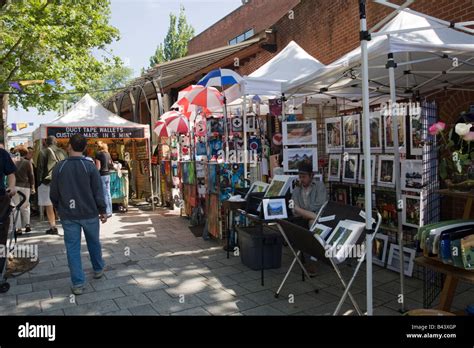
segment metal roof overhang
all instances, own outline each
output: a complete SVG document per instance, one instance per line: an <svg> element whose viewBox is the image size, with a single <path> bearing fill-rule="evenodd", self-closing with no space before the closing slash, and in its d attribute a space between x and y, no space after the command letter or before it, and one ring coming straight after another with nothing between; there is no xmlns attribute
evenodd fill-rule
<svg viewBox="0 0 474 348"><path fill-rule="evenodd" d="M233 62L233 55L248 48L253 45L258 43L262 40L261 36L235 45L226 46L192 55L159 64L143 75L133 80L122 90L104 102L105 106L112 110L111 105L114 101L122 106L117 105L119 109L125 110L130 108L130 98L125 96L132 90L141 88L144 93L149 96L155 93L154 88L151 82L154 81L160 86L160 89L165 90L171 87L178 87L176 84L183 85L179 82L183 80L183 84L189 81L193 81L199 72L209 67L224 60L229 59Z"/></svg>

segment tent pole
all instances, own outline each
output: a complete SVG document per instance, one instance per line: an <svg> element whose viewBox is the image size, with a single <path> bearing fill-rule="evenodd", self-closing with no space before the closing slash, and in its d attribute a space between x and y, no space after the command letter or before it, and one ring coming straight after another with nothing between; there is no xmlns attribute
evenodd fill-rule
<svg viewBox="0 0 474 348"><path fill-rule="evenodd" d="M368 42L370 39L370 35L367 30L366 13L366 0L359 0L360 29L360 33L362 60L362 83L363 105L363 113L362 117L363 133L364 169L365 175L365 202L366 236L367 259L366 262L366 284L367 306L367 315L373 315L373 302L372 257L372 241L371 234L375 231L373 230L372 217L371 163L370 154L370 131L369 108L369 87L368 64Z"/></svg>
<svg viewBox="0 0 474 348"><path fill-rule="evenodd" d="M394 60L393 53L389 53L388 56L387 67L389 71L390 95L390 104L391 108L390 113L392 121L394 149L394 168L397 208L397 224L400 253L400 296L399 301L401 305L400 312L405 313L404 288L404 269L403 236L402 215L403 203L401 195L401 185L399 139L398 129L399 121L399 117L405 117L405 115L399 115L399 111L397 108L396 94L395 69L397 65Z"/></svg>
<svg viewBox="0 0 474 348"><path fill-rule="evenodd" d="M148 151L149 171L149 175L150 187L151 197L152 211L155 211L154 197L153 182L152 168L153 168L152 164L151 155L152 148L151 147L151 139L149 138L147 139Z"/></svg>
<svg viewBox="0 0 474 348"><path fill-rule="evenodd" d="M243 128L244 153L244 178L247 179L248 173L248 167L247 169L248 163L248 141L246 129L247 127L247 108L246 110L247 104L247 96L245 93L243 96L242 108L243 118Z"/></svg>

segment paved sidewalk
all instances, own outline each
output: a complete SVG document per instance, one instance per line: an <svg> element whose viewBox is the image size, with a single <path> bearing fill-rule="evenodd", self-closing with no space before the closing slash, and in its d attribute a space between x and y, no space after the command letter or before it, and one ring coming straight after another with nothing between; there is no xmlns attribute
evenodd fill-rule
<svg viewBox="0 0 474 348"><path fill-rule="evenodd" d="M0 295L0 314L5 315L330 315L335 308L343 289L333 271L323 264L319 265L318 277L302 282L300 272L296 270L290 276L279 298L275 298L274 294L291 260L288 248L284 248L283 268L265 271L265 286L260 285L260 272L250 270L240 262L240 258L232 255L229 260L219 243L194 237L188 228L188 220L179 216L178 212L158 209L154 213L132 209L125 215L116 214L101 228L103 251L108 268L103 279L94 281L86 247L83 241L83 263L88 273L88 284L83 295L74 297L70 291L69 271L62 237L45 235L46 223L35 223L33 232L19 239L19 243L38 244L40 263L33 270L18 277L9 279L11 291ZM399 315L397 297L399 290L399 274L374 265L374 313L378 315ZM422 281L410 278L406 282L406 308L422 308ZM461 310L474 301L474 288L460 283L453 310ZM365 311L365 270L361 269L352 292L361 307ZM348 299L342 309L341 314L354 314ZM351 267L342 267L346 279L352 272Z"/></svg>

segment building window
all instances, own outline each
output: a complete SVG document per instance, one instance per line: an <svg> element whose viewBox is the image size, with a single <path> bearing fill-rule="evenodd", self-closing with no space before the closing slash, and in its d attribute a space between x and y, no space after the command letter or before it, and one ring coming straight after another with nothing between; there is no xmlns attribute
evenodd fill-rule
<svg viewBox="0 0 474 348"><path fill-rule="evenodd" d="M244 41L254 36L254 29L251 29L247 31L228 41L229 45L234 45Z"/></svg>

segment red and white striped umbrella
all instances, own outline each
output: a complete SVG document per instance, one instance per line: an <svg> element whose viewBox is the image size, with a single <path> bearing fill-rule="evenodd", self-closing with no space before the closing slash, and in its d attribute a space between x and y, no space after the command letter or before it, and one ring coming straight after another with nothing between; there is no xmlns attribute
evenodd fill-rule
<svg viewBox="0 0 474 348"><path fill-rule="evenodd" d="M160 120L166 122L168 118L175 117L183 116L183 114L181 112L172 110L173 111L169 111L160 116Z"/></svg>
<svg viewBox="0 0 474 348"><path fill-rule="evenodd" d="M189 120L183 115L179 113L178 112L179 115L170 116L166 117L167 118L163 120L167 126L169 131L172 133L182 134L186 134L189 133L190 128L189 127Z"/></svg>
<svg viewBox="0 0 474 348"><path fill-rule="evenodd" d="M160 120L155 123L154 132L160 137L168 137L171 135L168 129L166 122Z"/></svg>
<svg viewBox="0 0 474 348"><path fill-rule="evenodd" d="M178 101L178 105L182 105L186 104L186 100L192 105L196 105L204 107L210 109L218 108L222 108L223 104L223 97L221 93L217 89L213 87L196 86L190 90L185 96Z"/></svg>

